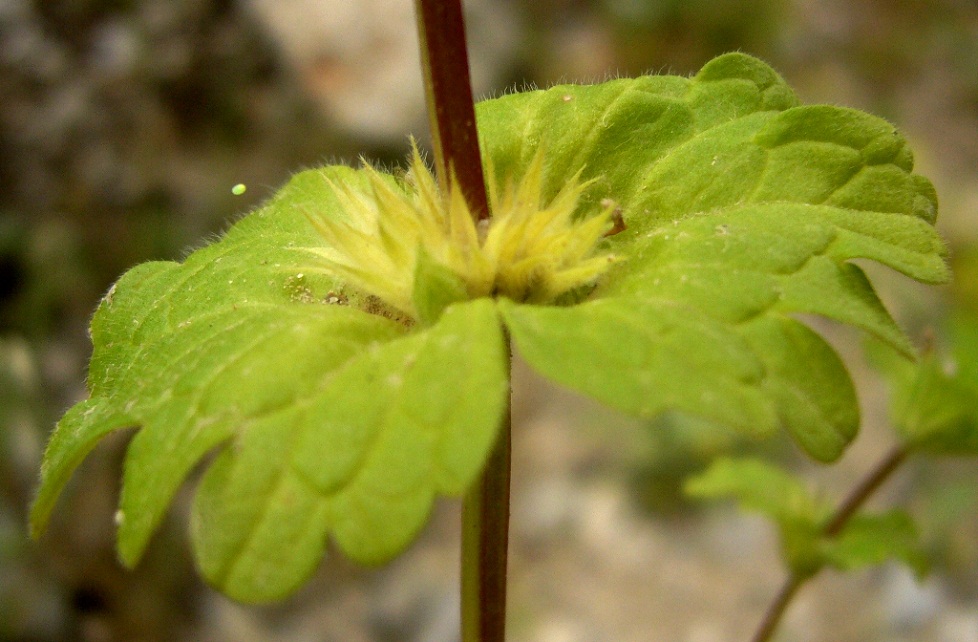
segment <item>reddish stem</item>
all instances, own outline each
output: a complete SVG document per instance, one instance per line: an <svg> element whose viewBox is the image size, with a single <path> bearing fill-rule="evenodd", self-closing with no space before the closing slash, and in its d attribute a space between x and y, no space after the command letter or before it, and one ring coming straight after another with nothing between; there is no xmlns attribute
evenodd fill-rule
<svg viewBox="0 0 978 642"><path fill-rule="evenodd" d="M429 117L440 183L445 192L450 177L454 177L477 221L490 218L478 141L461 2L457 0L416 0L416 6Z"/></svg>
<svg viewBox="0 0 978 642"><path fill-rule="evenodd" d="M857 485L846 497L822 529L824 536L832 538L838 536L851 519L870 497L907 459L909 452L905 447L897 446L890 451ZM758 628L752 637L750 642L768 642L779 624L788 606L803 583L811 577L800 577L793 573L788 577L777 595L768 608Z"/></svg>
<svg viewBox="0 0 978 642"><path fill-rule="evenodd" d="M469 72L463 15L460 0L416 0L416 7L427 103L440 186L446 195L451 181L459 186L476 222L487 219L490 215L479 147ZM499 438L484 470L463 499L461 581L462 638L464 642L503 642L505 637L510 466L510 413L508 408L501 422Z"/></svg>

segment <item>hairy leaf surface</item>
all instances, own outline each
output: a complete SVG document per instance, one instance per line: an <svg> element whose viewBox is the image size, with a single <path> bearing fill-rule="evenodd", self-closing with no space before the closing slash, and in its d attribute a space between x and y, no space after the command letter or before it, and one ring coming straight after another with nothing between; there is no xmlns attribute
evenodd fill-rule
<svg viewBox="0 0 978 642"><path fill-rule="evenodd" d="M909 342L887 312L854 259L873 259L926 283L947 279L943 244L933 228L937 201L929 181L912 173L912 156L904 141L888 123L859 111L827 106L801 106L778 75L758 60L734 53L712 61L693 78L657 77L618 80L594 87L563 86L504 97L478 106L485 155L502 172L520 173L540 145L546 149L545 184L555 191L567 175L577 172L591 180L580 215L609 200L619 206L628 229L608 239L609 249L623 259L583 306L560 308L507 306L503 309L518 349L537 370L567 386L629 412L651 414L670 407L727 422L748 432L765 434L784 426L814 458L834 460L857 431L858 412L849 377L833 351L795 318L799 313L820 315L864 329L908 354Z"/></svg>
<svg viewBox="0 0 978 642"><path fill-rule="evenodd" d="M43 529L56 498L74 468L105 434L120 428L138 427L127 453L119 515L119 551L126 564L136 564L180 484L209 451L220 449L199 490L194 513L195 551L207 579L240 600L259 601L280 597L298 586L317 564L330 534L350 557L367 562L381 562L402 550L424 524L436 494L459 495L478 472L494 439L507 394L507 358L495 306L487 299L456 305L428 329L414 332L377 312L377 304L306 268L311 263L302 248L317 242L302 211L329 206L331 194L325 177L356 182L362 178L345 167L299 174L270 204L236 224L220 242L191 254L183 263L147 263L128 272L104 298L92 322L93 353L88 382L92 396L67 412L51 439L32 516L35 532Z"/></svg>

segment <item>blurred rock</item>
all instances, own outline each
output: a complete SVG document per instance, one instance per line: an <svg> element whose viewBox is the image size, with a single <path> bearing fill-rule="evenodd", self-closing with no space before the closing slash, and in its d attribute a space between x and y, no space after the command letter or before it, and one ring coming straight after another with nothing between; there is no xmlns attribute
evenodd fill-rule
<svg viewBox="0 0 978 642"><path fill-rule="evenodd" d="M940 617L938 642L978 642L978 613L972 608L951 608Z"/></svg>
<svg viewBox="0 0 978 642"><path fill-rule="evenodd" d="M940 578L930 578L923 582L919 582L908 569L902 566L892 565L886 567L882 581L882 599L887 625L896 632L923 626L935 617L948 599Z"/></svg>
<svg viewBox="0 0 978 642"><path fill-rule="evenodd" d="M414 26L414 3L409 0L247 0L249 8L265 26L303 86L342 127L358 137L384 142L397 141L408 132L419 134L426 130L425 107L416 30ZM476 96L497 90L508 82L508 72L515 63L517 47L522 39L518 22L507 4L490 0L471 0L465 4L472 80Z"/></svg>

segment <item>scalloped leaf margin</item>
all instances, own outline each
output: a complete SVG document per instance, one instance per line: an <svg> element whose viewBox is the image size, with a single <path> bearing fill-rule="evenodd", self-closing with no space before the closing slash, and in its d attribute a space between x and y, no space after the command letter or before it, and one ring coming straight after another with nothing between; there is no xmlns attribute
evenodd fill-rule
<svg viewBox="0 0 978 642"><path fill-rule="evenodd" d="M608 239L610 251L625 258L583 305L560 308L507 304L501 308L520 354L545 377L632 414L649 415L671 408L727 424L753 435L769 435L783 427L808 454L824 462L837 458L855 435L859 424L858 402L845 367L825 341L796 318L800 314L819 315L866 330L906 354L913 354L908 340L881 303L856 259L875 260L926 284L947 280L946 247L935 231L936 195L928 180L913 173L912 155L903 138L886 121L848 108L801 105L781 78L765 63L740 53L711 60L694 78L659 76L617 80L591 87L566 85L503 97L477 106L484 154L502 173L521 173L540 145L547 149L544 182L553 193L564 177L577 172L591 181L579 215L588 216L609 200L619 207L628 229Z"/></svg>

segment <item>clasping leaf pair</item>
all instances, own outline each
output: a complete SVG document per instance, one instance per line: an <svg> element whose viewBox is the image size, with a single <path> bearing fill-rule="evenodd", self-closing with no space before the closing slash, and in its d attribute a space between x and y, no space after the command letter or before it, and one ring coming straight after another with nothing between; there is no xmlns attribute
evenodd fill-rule
<svg viewBox="0 0 978 642"><path fill-rule="evenodd" d="M136 564L181 483L209 453L213 453L197 489L191 521L195 556L208 582L245 602L279 599L297 588L314 570L331 539L354 560L378 564L400 553L423 527L436 496L459 496L479 474L507 407L510 345L542 376L629 413L648 417L669 409L691 413L761 437L786 429L803 450L821 461L838 457L858 429L858 406L848 374L832 348L795 315L817 314L862 328L908 355L913 351L853 259L872 259L929 284L947 279L943 245L933 228L937 201L929 181L912 173L912 155L890 124L860 112L828 106L801 106L777 73L756 59L733 53L711 61L694 77L654 76L512 94L476 105L481 145L490 174L493 217L484 230L473 222L457 190L441 193L416 153L408 176L399 178L368 168L329 167L300 173L265 205L233 226L221 240L177 262L144 263L126 273L100 305L90 328L94 346L88 380L90 396L68 411L51 437L31 518L35 534L43 530L56 499L76 466L108 432L136 427L127 455L120 502L119 549L124 562ZM627 229L606 238L612 208L619 208Z"/></svg>

